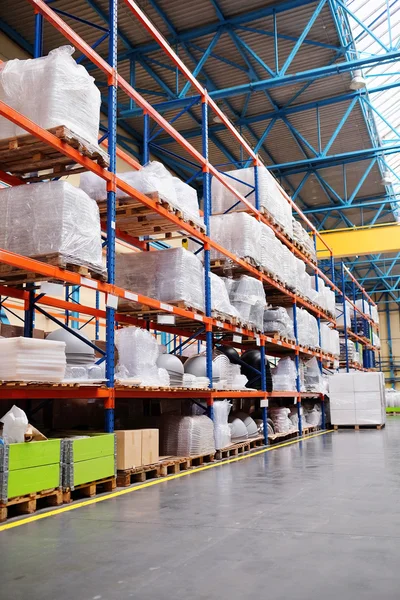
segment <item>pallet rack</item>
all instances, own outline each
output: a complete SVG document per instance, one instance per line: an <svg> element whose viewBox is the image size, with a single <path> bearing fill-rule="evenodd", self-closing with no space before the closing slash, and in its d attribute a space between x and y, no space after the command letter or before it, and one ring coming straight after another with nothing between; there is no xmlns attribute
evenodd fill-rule
<svg viewBox="0 0 400 600"><path fill-rule="evenodd" d="M65 301L41 294L32 285L19 290L11 285L0 286L1 297L22 299L25 310L24 336L32 336L35 311L42 313L84 341L77 330L50 316L46 309L52 307L89 316L98 323L103 318L106 324L106 351L92 344L102 355L106 363L106 386L74 386L0 385L0 399L63 398L96 398L104 400L106 432L114 429L115 398L202 398L207 400L208 412L212 419L214 398L260 398L266 433L268 398L293 398L297 405L299 420L299 434L302 435L301 398L317 395L300 392L299 360L301 356L315 356L321 367L333 365L333 357L321 351L302 347L298 344L296 308L301 305L317 317L319 332L322 319L335 325L335 319L304 298L297 295L264 273L219 245L209 237L209 219L211 211L211 176L219 179L254 218L270 226L278 239L308 266L315 275L318 291L318 276L340 295L341 291L304 252L261 212L258 188L258 169L262 164L258 156L175 53L133 0L123 1L152 36L197 94L189 108L198 102L201 106L202 124L202 152L198 151L117 72L117 0L109 1L108 62L104 59L66 24L44 0L28 0L35 12L35 57L42 55L43 19L52 25L107 77L108 95L108 119L107 144L111 165L106 169L0 101L0 115L9 119L43 142L85 169L101 177L107 184L106 244L108 281L103 282L0 249L0 262L51 280L61 281L65 286L79 286L96 291L96 308L72 302L67 293ZM115 385L114 328L125 325L136 325L190 339L206 340L207 375L212 382L212 351L214 334L223 335L224 342L243 347L250 342L260 348L262 390L258 392L217 392L213 390L146 390L134 388L122 388ZM144 251L148 249L148 243L133 237L119 228L116 216L116 193L117 189L170 222L181 232L199 242L203 246L205 273L205 314L159 302L115 285L115 247L117 238ZM134 170L141 167L137 162L117 147L117 90L126 94L131 102L144 111L143 164L149 162L151 146L150 119L175 140L189 156L203 182L205 234L188 222L153 199L140 193L116 176L116 156L124 158ZM296 340L294 344L216 319L211 316L210 263L210 249L215 249L250 275L262 281L267 290L274 290L293 307ZM210 163L208 152L208 124L209 110L217 117L240 146L254 168L254 206L224 179L220 171ZM297 389L292 392L266 392L265 353L277 356L294 355L297 369ZM184 321L183 327L158 325L150 314L141 320L117 311L118 298L138 302L157 312L170 314ZM319 233L280 187L283 197L308 227L315 241ZM10 185L23 185L25 181L11 173L0 173L0 179ZM106 311L99 310L99 294L105 295ZM334 263L331 250L327 247L333 277ZM325 424L323 396L319 395L322 402L323 428Z"/></svg>

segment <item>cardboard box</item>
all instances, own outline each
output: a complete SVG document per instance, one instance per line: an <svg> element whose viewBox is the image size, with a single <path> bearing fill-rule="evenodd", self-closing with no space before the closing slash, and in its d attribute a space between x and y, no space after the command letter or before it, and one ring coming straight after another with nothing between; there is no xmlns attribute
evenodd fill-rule
<svg viewBox="0 0 400 600"><path fill-rule="evenodd" d="M136 467L142 465L142 430L116 430L117 448L117 470L124 470Z"/></svg>
<svg viewBox="0 0 400 600"><path fill-rule="evenodd" d="M20 326L13 325L4 323L0 323L0 335L5 338L20 337L24 337L24 328ZM45 339L45 331L38 329L33 329L33 338L38 339Z"/></svg>
<svg viewBox="0 0 400 600"><path fill-rule="evenodd" d="M142 435L142 464L145 465L152 464L159 461L159 429L141 429Z"/></svg>

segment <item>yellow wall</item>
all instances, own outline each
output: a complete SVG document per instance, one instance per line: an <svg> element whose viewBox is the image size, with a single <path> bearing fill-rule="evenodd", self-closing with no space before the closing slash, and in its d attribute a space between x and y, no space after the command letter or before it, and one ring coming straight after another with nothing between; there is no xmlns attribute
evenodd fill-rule
<svg viewBox="0 0 400 600"><path fill-rule="evenodd" d="M400 308L398 304L393 303L389 305L390 313L390 321L392 345L392 358L394 365L400 365ZM385 373L385 377L388 378L390 374L389 363L388 365L389 355L389 349L387 327L387 317L385 307L387 305L379 305L380 332L381 344L381 354L383 365L383 369ZM400 368L394 368L394 372L395 376L400 378ZM391 387L392 383L387 380L386 385L387 387ZM396 388L400 390L400 381L396 383Z"/></svg>

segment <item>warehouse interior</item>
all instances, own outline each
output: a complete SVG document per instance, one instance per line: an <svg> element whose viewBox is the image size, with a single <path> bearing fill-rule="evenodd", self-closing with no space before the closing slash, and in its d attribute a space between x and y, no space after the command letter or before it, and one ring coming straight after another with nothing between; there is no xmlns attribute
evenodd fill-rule
<svg viewBox="0 0 400 600"><path fill-rule="evenodd" d="M0 567L0 593L9 598L108 600L126 598L244 598L268 590L276 598L314 598L323 589L328 598L396 599L397 540L400 530L393 508L399 474L397 442L400 431L400 158L399 116L400 1L394 0L215 0L1 0L0 13L0 535L4 545Z"/></svg>

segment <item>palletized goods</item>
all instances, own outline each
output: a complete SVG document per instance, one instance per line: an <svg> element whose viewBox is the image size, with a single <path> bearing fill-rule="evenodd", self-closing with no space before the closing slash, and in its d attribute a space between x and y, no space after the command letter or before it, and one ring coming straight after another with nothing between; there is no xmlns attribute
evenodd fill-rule
<svg viewBox="0 0 400 600"><path fill-rule="evenodd" d="M15 381L56 383L63 381L66 366L65 343L54 341L23 337L14 338L0 339L0 380L7 381Z"/></svg>

